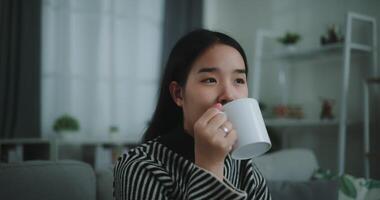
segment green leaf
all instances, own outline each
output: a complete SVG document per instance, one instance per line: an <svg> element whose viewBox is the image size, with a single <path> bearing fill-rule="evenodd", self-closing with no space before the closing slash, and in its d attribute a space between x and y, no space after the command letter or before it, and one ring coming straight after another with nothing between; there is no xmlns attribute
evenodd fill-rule
<svg viewBox="0 0 380 200"><path fill-rule="evenodd" d="M380 189L380 181L375 180L371 180L369 184L368 189L372 189L376 188Z"/></svg>
<svg viewBox="0 0 380 200"><path fill-rule="evenodd" d="M315 179L330 180L337 180L339 178L338 174L335 173L330 170L327 170L325 169L320 168L315 171L314 172L312 177Z"/></svg>
<svg viewBox="0 0 380 200"><path fill-rule="evenodd" d="M340 188L343 193L347 196L352 198L356 198L357 194L356 188L355 187L353 183L348 177L344 176L342 176L340 180Z"/></svg>

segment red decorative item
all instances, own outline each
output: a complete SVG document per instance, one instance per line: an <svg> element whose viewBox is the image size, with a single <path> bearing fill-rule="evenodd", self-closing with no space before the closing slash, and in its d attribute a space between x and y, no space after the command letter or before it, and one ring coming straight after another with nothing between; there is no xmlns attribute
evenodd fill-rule
<svg viewBox="0 0 380 200"><path fill-rule="evenodd" d="M334 118L333 111L332 113L334 101L332 100L327 99L323 99L322 102L322 107L320 117L322 119L334 119Z"/></svg>
<svg viewBox="0 0 380 200"><path fill-rule="evenodd" d="M288 109L287 106L283 105L278 105L274 107L274 112L276 117L286 117L288 113Z"/></svg>

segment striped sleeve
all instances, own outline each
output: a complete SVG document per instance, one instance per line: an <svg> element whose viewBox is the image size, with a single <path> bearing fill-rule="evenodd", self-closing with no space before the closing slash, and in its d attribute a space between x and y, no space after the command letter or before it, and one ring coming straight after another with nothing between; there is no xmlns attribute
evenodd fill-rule
<svg viewBox="0 0 380 200"><path fill-rule="evenodd" d="M198 167L198 166L194 165L193 172L192 171L187 191L187 199L219 199L224 200L222 199L235 200L246 199L247 195L246 192L238 189L225 178L223 182L218 179L208 171Z"/></svg>
<svg viewBox="0 0 380 200"><path fill-rule="evenodd" d="M247 160L243 166L242 173L246 175L244 176L243 181L243 185L242 185L244 190L247 191L248 197L248 199L267 200L271 200L271 196L267 187L265 178L263 176L257 167L253 162L252 160Z"/></svg>
<svg viewBox="0 0 380 200"><path fill-rule="evenodd" d="M164 184L160 181L159 176L153 174L151 170L152 163L135 155L127 154L129 155L124 154L119 160L116 164L114 170L114 199L119 200L152 200L150 199L164 200L169 199L168 193L165 189Z"/></svg>

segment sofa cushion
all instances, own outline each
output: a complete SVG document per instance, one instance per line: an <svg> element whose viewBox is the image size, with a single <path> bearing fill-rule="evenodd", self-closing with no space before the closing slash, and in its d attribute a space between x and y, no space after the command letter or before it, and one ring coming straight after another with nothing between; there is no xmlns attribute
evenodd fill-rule
<svg viewBox="0 0 380 200"><path fill-rule="evenodd" d="M338 181L317 180L313 181L272 181L268 181L267 185L270 192L273 200L321 200L321 199L326 200L336 200L338 197L338 193L339 185Z"/></svg>
<svg viewBox="0 0 380 200"><path fill-rule="evenodd" d="M32 200L50 199L59 200L96 200L96 188L95 175L91 166L85 163L77 161L26 161L28 162L14 163L0 163L0 199L25 200L25 199Z"/></svg>
<svg viewBox="0 0 380 200"><path fill-rule="evenodd" d="M254 158L254 162L260 170L263 175L267 180L288 181L309 181L315 171L319 168L318 163L316 157L312 151L307 149L285 149L272 153L264 155L260 157Z"/></svg>

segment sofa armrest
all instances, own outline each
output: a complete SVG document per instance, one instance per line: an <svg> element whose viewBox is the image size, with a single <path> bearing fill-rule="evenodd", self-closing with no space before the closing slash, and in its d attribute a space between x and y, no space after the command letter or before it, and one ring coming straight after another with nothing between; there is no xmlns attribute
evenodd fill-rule
<svg viewBox="0 0 380 200"><path fill-rule="evenodd" d="M77 161L26 161L28 162L14 163L4 163L0 164L0 199L29 200L53 199L58 200L96 200L96 188L95 175L93 169L88 164Z"/></svg>
<svg viewBox="0 0 380 200"><path fill-rule="evenodd" d="M113 200L113 173L112 169L103 169L105 170L100 170L96 172L97 188L97 200Z"/></svg>

